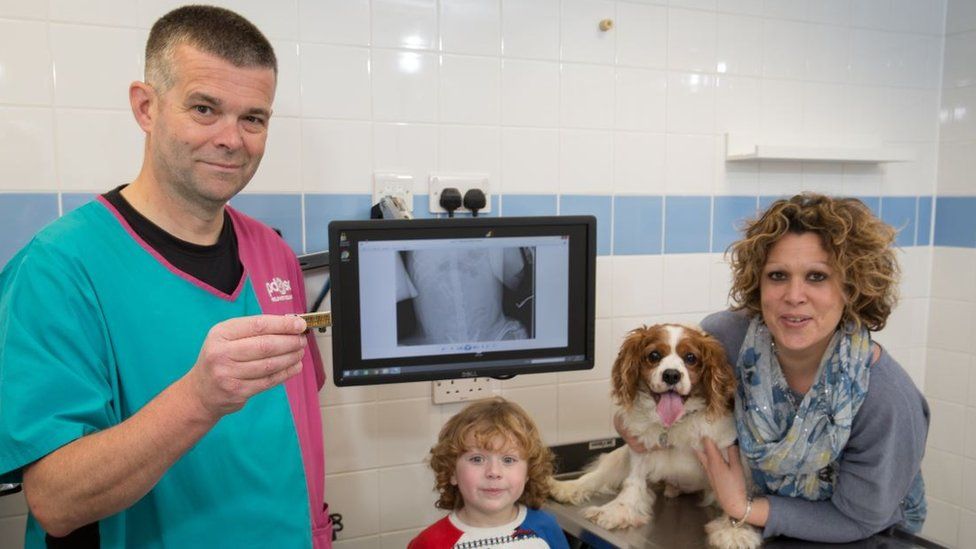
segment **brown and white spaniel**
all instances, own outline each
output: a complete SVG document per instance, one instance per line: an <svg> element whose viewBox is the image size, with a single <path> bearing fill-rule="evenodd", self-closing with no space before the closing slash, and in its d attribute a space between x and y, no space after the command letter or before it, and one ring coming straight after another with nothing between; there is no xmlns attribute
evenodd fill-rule
<svg viewBox="0 0 976 549"><path fill-rule="evenodd" d="M637 454L626 445L602 456L590 470L574 481L551 481L552 497L558 501L575 504L585 501L593 494L619 491L618 496L607 504L584 508L584 516L608 530L648 524L656 495L648 487L648 483L664 482L666 498L682 493L702 492L704 506L716 503L708 479L695 454L701 447L702 436L710 436L722 450L735 442L736 432L731 410L735 387L733 372L720 343L699 329L678 324L661 324L632 330L624 340L612 369L612 392L624 430L639 439L650 451ZM706 525L709 543L721 548L751 548L761 546L761 537L755 529L745 524L734 528L727 515L723 514Z"/></svg>

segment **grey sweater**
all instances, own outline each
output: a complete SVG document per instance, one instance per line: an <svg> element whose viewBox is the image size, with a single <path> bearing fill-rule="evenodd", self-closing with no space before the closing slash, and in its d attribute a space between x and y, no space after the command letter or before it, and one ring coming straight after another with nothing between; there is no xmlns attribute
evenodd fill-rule
<svg viewBox="0 0 976 549"><path fill-rule="evenodd" d="M929 409L926 401L906 372L883 348L879 360L871 366L868 390L862 405L853 421L851 436L839 459L839 468L834 494L830 500L814 502L796 498L769 495L769 515L764 531L765 538L782 535L810 541L840 543L864 539L902 521L901 503L920 468L928 431ZM722 343L732 364L736 363L749 323L749 316L742 312L725 311L710 315L703 320L702 327Z"/></svg>

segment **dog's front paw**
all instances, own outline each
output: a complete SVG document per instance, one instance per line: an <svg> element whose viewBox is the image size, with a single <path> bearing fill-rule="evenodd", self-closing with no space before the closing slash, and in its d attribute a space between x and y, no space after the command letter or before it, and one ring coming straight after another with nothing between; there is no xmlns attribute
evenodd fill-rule
<svg viewBox="0 0 976 549"><path fill-rule="evenodd" d="M580 483L573 481L561 481L549 478L549 486L550 496L555 500L559 502L577 505L587 500L591 494L584 490Z"/></svg>
<svg viewBox="0 0 976 549"><path fill-rule="evenodd" d="M601 506L591 506L582 511L584 517L602 527L608 530L646 525L650 520L650 514L636 508L632 504L615 500Z"/></svg>
<svg viewBox="0 0 976 549"><path fill-rule="evenodd" d="M727 515L723 514L706 524L705 528L710 546L720 549L756 549L762 545L762 537L756 529L747 523L734 528Z"/></svg>

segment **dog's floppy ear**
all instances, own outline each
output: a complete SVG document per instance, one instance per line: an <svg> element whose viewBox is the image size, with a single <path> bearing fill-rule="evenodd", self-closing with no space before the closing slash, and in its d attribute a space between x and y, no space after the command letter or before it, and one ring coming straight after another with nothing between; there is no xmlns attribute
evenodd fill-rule
<svg viewBox="0 0 976 549"><path fill-rule="evenodd" d="M641 362L643 358L643 340L647 327L643 326L629 332L622 344L612 368L612 395L618 405L626 409L633 404L637 396Z"/></svg>
<svg viewBox="0 0 976 549"><path fill-rule="evenodd" d="M732 368L727 358L724 348L718 340L703 332L702 343L702 381L706 389L708 403L706 413L711 418L726 414L731 407L731 403L736 389L736 382Z"/></svg>

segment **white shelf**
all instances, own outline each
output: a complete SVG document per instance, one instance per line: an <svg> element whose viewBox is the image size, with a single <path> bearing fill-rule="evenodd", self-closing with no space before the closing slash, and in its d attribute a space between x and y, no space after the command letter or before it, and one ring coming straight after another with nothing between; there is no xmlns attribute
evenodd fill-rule
<svg viewBox="0 0 976 549"><path fill-rule="evenodd" d="M764 160L787 161L866 163L906 162L914 160L914 151L906 147L883 146L878 138L868 136L859 136L851 138L841 138L821 136L787 137L775 137L760 139L754 136L726 134L726 160L730 162Z"/></svg>

